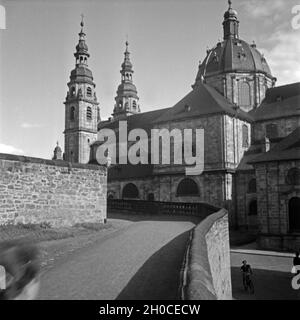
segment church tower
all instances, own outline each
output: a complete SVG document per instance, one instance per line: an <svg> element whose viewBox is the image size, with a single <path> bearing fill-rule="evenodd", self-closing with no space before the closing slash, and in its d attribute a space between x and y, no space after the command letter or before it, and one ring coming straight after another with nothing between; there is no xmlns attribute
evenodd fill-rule
<svg viewBox="0 0 300 320"><path fill-rule="evenodd" d="M248 112L258 107L264 98L266 94L267 89L275 86L276 78L272 76L271 71L265 57L257 48L255 43L249 43L240 38L239 31L239 23L237 11L232 8L232 1L228 0L228 8L224 14L223 19L223 41L218 41L216 45L207 51L207 55L203 62L199 64L198 71L195 82L192 87L196 89L200 82L213 86L217 91L243 111Z"/></svg>
<svg viewBox="0 0 300 320"><path fill-rule="evenodd" d="M79 41L76 47L75 58L75 69L71 71L70 80L68 84L68 90L65 102L65 129L64 133L65 137L65 160L67 161L79 163L88 163L90 154L90 146L97 138L97 124L100 119L99 104L96 95L92 72L88 67L88 58L90 57L85 39L83 16L82 15L81 30L79 34Z"/></svg>
<svg viewBox="0 0 300 320"><path fill-rule="evenodd" d="M126 49L124 53L124 61L121 66L121 83L117 90L117 95L115 98L115 105L114 109L113 114L114 119L118 119L129 115L138 113L140 112L140 108L138 103L139 99L136 87L133 83L133 73L134 73L132 64L130 60L130 52L128 51L128 47L129 43L126 40Z"/></svg>

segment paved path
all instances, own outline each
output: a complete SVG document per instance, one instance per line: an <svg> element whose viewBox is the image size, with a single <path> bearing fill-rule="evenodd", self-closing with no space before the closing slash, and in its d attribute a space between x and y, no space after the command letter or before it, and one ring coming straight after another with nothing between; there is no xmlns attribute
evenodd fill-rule
<svg viewBox="0 0 300 320"><path fill-rule="evenodd" d="M269 300L278 299L300 299L300 290L293 290L291 286L291 275L292 257L288 256L276 256L270 255L254 254L235 252L231 252L231 265L233 296L236 299L246 300L247 299ZM244 292L242 284L240 268L242 260L246 260L251 266L254 272L253 279L255 290L255 295L250 295Z"/></svg>
<svg viewBox="0 0 300 320"><path fill-rule="evenodd" d="M150 221L146 219L142 221L137 221L126 227L99 240L88 247L77 251L67 257L60 259L54 267L42 275L40 299L161 299L178 299L179 274L190 230L195 224L191 221L176 221L175 217L173 221Z"/></svg>

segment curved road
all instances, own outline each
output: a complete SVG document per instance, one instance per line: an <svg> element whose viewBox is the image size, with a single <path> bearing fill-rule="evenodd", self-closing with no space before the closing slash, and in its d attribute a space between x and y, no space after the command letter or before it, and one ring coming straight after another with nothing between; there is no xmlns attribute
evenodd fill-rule
<svg viewBox="0 0 300 320"><path fill-rule="evenodd" d="M190 230L195 224L191 221L176 221L175 217L172 221L146 221L136 221L125 228L115 232L85 248L78 250L72 254L63 258L51 269L42 275L39 299L45 299L151 299L163 300L168 299L178 299L179 275Z"/></svg>

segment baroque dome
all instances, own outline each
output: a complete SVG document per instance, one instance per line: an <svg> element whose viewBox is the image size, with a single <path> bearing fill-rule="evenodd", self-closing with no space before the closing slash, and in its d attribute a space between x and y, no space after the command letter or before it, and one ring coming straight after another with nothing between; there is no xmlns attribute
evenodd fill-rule
<svg viewBox="0 0 300 320"><path fill-rule="evenodd" d="M207 55L202 64L199 66L199 70L195 81L199 80L203 77L231 72L249 72L262 73L272 77L271 71L265 58L257 49L255 44L250 45L246 42L238 38L230 38L218 43L213 49L207 51Z"/></svg>

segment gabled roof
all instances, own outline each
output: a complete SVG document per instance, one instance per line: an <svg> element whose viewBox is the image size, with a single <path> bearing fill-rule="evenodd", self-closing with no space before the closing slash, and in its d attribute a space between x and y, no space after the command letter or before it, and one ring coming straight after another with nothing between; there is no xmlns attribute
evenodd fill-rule
<svg viewBox="0 0 300 320"><path fill-rule="evenodd" d="M130 130L136 128L142 128L146 130L152 128L153 124L159 117L166 112L170 108L164 108L166 109L161 109L148 112L134 114L117 120L111 120L103 121L98 124L98 130L105 128L116 129L119 125L119 121L126 120L127 122L128 130Z"/></svg>
<svg viewBox="0 0 300 320"><path fill-rule="evenodd" d="M182 99L159 118L156 123L160 122L164 122L176 120L180 120L184 118L192 118L200 116L206 116L214 114L227 114L252 122L253 118L247 113L239 109L237 111L234 107L229 101L212 87L203 83L201 83L197 86Z"/></svg>
<svg viewBox="0 0 300 320"><path fill-rule="evenodd" d="M282 140L277 144L269 151L249 161L250 164L262 162L278 161L291 160L300 160L300 126L292 132L292 133Z"/></svg>
<svg viewBox="0 0 300 320"><path fill-rule="evenodd" d="M271 88L267 90L265 98L261 104L257 109L250 111L250 114L254 117L255 121L260 121L267 120L284 117L295 116L300 116L300 82L295 83L278 87Z"/></svg>

